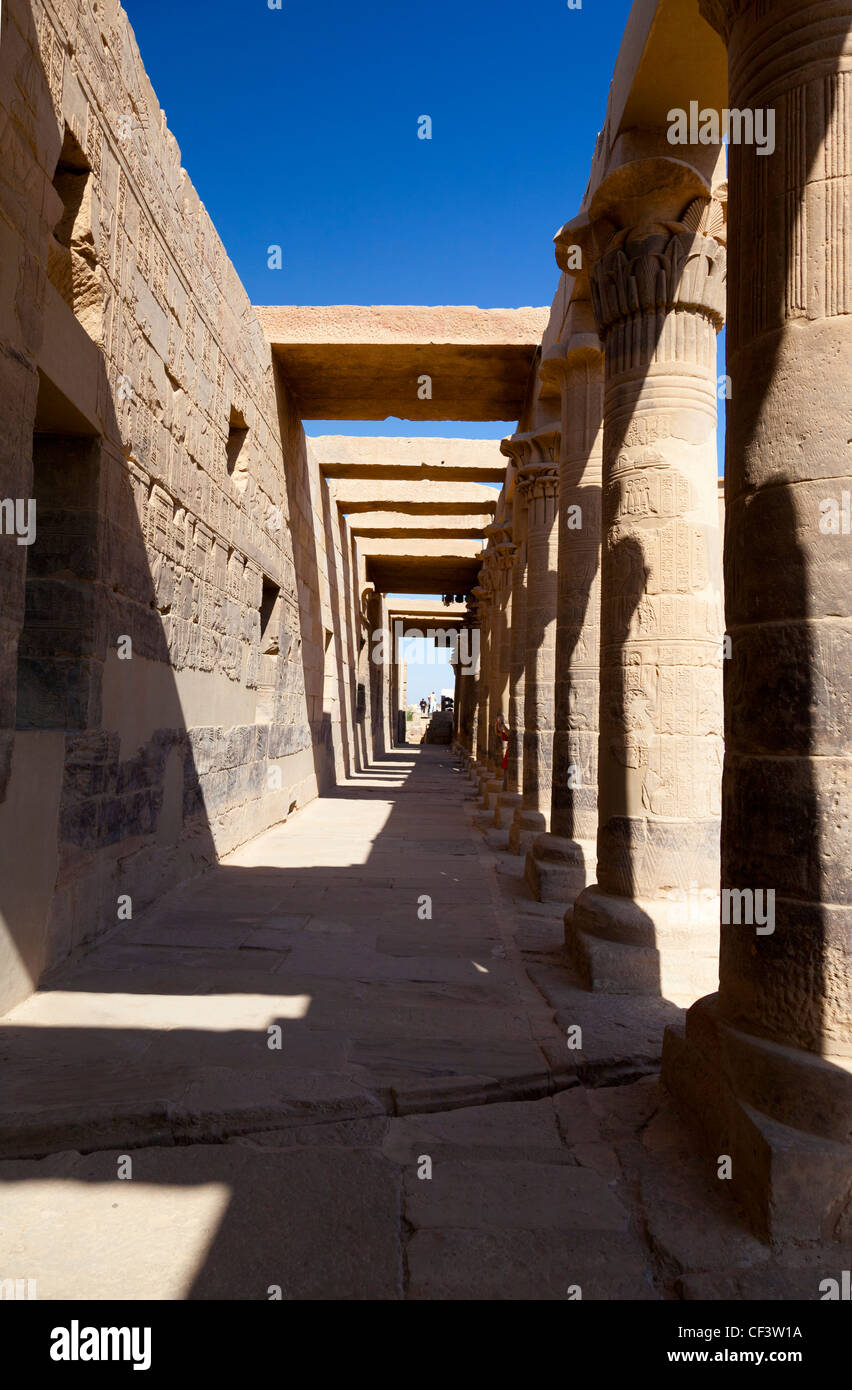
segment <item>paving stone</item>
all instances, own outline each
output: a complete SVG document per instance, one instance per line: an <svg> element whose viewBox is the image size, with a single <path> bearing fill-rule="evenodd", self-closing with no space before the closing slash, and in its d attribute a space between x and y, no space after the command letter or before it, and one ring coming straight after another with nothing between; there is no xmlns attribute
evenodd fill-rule
<svg viewBox="0 0 852 1390"><path fill-rule="evenodd" d="M465 1229L429 1230L417 1230L405 1248L408 1274L407 1298L415 1300L517 1300L570 1302L568 1291L579 1285L583 1300L653 1300L658 1298L640 1248L628 1234L609 1230L579 1231L513 1230L486 1231Z"/></svg>
<svg viewBox="0 0 852 1390"><path fill-rule="evenodd" d="M395 1167L378 1154L317 1148L283 1152L233 1145L197 1145L172 1149L139 1149L132 1152L132 1181L117 1180L119 1152L57 1157L31 1164L0 1164L5 1220L0 1240L0 1268L15 1269L20 1261L37 1284L39 1299L193 1299L268 1300L270 1285L280 1285L283 1299L396 1299L402 1294L399 1237L399 1178Z"/></svg>
<svg viewBox="0 0 852 1390"><path fill-rule="evenodd" d="M296 1123L286 1128L255 1132L233 1139L229 1142L255 1147L277 1149L312 1147L368 1148L381 1149L392 1121L384 1117L371 1117L321 1123Z"/></svg>
<svg viewBox="0 0 852 1390"><path fill-rule="evenodd" d="M405 1208L407 1220L416 1228L460 1227L492 1231L510 1228L533 1230L627 1230L626 1213L605 1182L592 1171L568 1165L501 1161L447 1161L436 1164L430 1181L407 1172L405 1178Z"/></svg>
<svg viewBox="0 0 852 1390"><path fill-rule="evenodd" d="M450 1039L425 1036L419 1040L408 1037L378 1038L359 1040L353 1043L349 1053L349 1063L375 1075L394 1075L402 1081L407 1075L415 1082L426 1076L430 1077L479 1075L488 1077L505 1078L543 1076L546 1072L546 1065L538 1047L531 1040L473 1039Z"/></svg>
<svg viewBox="0 0 852 1390"><path fill-rule="evenodd" d="M552 1098L555 1116L565 1143L570 1146L586 1143L595 1143L600 1141L601 1135L599 1122L592 1107L588 1092L584 1087L576 1086L560 1092Z"/></svg>
<svg viewBox="0 0 852 1390"><path fill-rule="evenodd" d="M820 1260L810 1267L781 1267L768 1264L745 1270L704 1272L684 1275L676 1284L676 1290L684 1300L709 1301L771 1301L787 1302L808 1301L823 1301L827 1289L821 1287L826 1279L834 1279L840 1284L841 1272L838 1260L838 1250L822 1249Z"/></svg>
<svg viewBox="0 0 852 1390"><path fill-rule="evenodd" d="M672 1005L584 992L563 960L560 917L529 909L518 864L497 879L469 821L452 820L472 909L446 871L448 801L442 773L394 843L391 861L407 855L406 876L434 886L432 921L418 920L407 885L392 887L397 864L364 871L389 805L340 796L310 806L293 825L265 834L147 917L116 927L104 941L59 971L0 1027L0 1154L54 1154L43 1162L0 1160L0 1181L13 1196L5 1226L10 1251L31 1252L51 1298L93 1289L93 1296L265 1298L267 1284L280 1283L284 1298L402 1297L401 1231L407 1231L408 1298L567 1299L567 1286L580 1283L584 1298L757 1297L763 1277L769 1297L809 1296L827 1256L771 1251L746 1233L739 1217L704 1173L674 1108L649 1071ZM118 1188L112 1151L132 1153L146 1174ZM583 1027L583 1051L567 1048L568 1021ZM269 1050L267 1028L276 1022L282 1029L282 1050ZM92 1169L78 1170L72 1148L91 1150ZM431 1181L415 1176L422 1153L434 1161ZM51 1221L59 1230L54 1264L48 1251ZM73 1261L77 1246L91 1265L80 1275ZM149 1231L151 1259L139 1255Z"/></svg>
<svg viewBox="0 0 852 1390"><path fill-rule="evenodd" d="M490 1104L427 1115L414 1115L390 1121L388 1134L383 1146L383 1153L405 1166L416 1166L418 1155L428 1153L435 1162L450 1159L517 1159L555 1163L573 1161L562 1141L550 1100Z"/></svg>

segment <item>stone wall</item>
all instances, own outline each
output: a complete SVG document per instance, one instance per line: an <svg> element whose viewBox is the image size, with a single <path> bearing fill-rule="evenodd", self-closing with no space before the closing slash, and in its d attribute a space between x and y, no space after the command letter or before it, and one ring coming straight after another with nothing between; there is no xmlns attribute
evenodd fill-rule
<svg viewBox="0 0 852 1390"><path fill-rule="evenodd" d="M187 175L119 4L14 0L3 7L0 67L0 458L2 497L36 503L36 541L20 546L14 534L0 534L0 579L6 596L0 624L0 914L0 1008L26 995L44 969L111 927L125 895L133 912L304 803L341 770L350 754L355 606L345 562L346 541L306 447L303 431L243 288Z"/></svg>

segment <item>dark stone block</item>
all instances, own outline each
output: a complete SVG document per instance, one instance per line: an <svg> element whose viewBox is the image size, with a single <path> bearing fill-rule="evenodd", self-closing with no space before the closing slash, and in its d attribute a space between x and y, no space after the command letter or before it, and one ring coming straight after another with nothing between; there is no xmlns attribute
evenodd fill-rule
<svg viewBox="0 0 852 1390"><path fill-rule="evenodd" d="M83 800L102 795L115 794L118 776L119 735L106 731L93 731L80 735L69 736L66 741L66 752L63 800Z"/></svg>
<svg viewBox="0 0 852 1390"><path fill-rule="evenodd" d="M17 728L22 729L87 729L100 722L102 665L89 659L74 660L22 659L18 663Z"/></svg>
<svg viewBox="0 0 852 1390"><path fill-rule="evenodd" d="M101 799L91 799L84 801L76 801L63 804L60 811L59 837L61 841L83 849L96 849L100 843L98 826L101 803Z"/></svg>

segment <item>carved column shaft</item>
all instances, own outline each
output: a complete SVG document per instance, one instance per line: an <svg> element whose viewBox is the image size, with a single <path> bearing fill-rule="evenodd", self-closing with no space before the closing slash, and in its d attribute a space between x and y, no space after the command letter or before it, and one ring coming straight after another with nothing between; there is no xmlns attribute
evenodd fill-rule
<svg viewBox="0 0 852 1390"><path fill-rule="evenodd" d="M550 832L536 840L526 862L526 878L536 899L569 903L594 876L597 805L599 666L603 356L597 333L573 333L564 355L547 364L560 383L562 422L558 493L558 559L553 752Z"/></svg>
<svg viewBox="0 0 852 1390"><path fill-rule="evenodd" d="M570 939L592 984L605 978L610 988L670 993L711 988L715 977L718 904L721 737L721 585L716 478L716 334L724 319L725 251L718 243L683 224L642 234L620 233L592 272L593 301L606 354L602 515L598 882L576 900Z"/></svg>
<svg viewBox="0 0 852 1390"><path fill-rule="evenodd" d="M516 853L525 853L536 836L546 830L549 822L553 744L558 531L557 524L557 475L555 462L558 452L558 429L539 437L539 450L547 459L522 469L520 484L526 492L527 520L527 578L525 612L525 669L522 804L515 814L509 836L509 847Z"/></svg>
<svg viewBox="0 0 852 1390"><path fill-rule="evenodd" d="M850 213L852 66L846 8L828 0L702 1L702 12L728 39L730 107L774 112L776 153L733 142L729 151L731 200L728 370L732 384L727 413L725 584L731 659L724 664L726 737L722 830L722 890L732 896L722 921L719 994L690 1009L684 1041L673 1029L666 1034L665 1078L706 1130L708 1151L731 1153L735 1191L763 1232L806 1239L850 1233L849 1201L852 1026L852 841L849 677L852 670L852 541L843 522L843 499L851 497L848 365L852 354L852 219ZM761 921L733 907L733 894L762 895Z"/></svg>
<svg viewBox="0 0 852 1390"><path fill-rule="evenodd" d="M722 931L720 1005L729 1021L797 1047L820 1052L832 1041L852 1051L852 1012L848 972L852 927L852 821L837 810L852 788L849 724L836 703L850 674L852 545L841 524L831 530L830 502L840 514L844 488L850 496L849 364L852 359L852 209L849 180L852 169L852 59L840 60L847 15L827 2L780 6L774 16L745 6L734 24L729 55L732 81L748 105L775 106L778 153L767 159L748 146L732 146L730 176L736 216L731 227L733 266L728 357L733 392L728 417L726 600L733 655L727 671L722 885L773 887L776 894L776 931L755 943L731 926ZM785 40L779 71L768 72L751 48L783 31ZM803 992L790 987L789 955L794 940Z"/></svg>
<svg viewBox="0 0 852 1390"><path fill-rule="evenodd" d="M477 767L481 771L485 770L489 742L488 725L489 638L490 620L490 590L483 582L483 577L480 573L480 584L472 591L476 602L480 634L480 650L478 667L475 750Z"/></svg>
<svg viewBox="0 0 852 1390"><path fill-rule="evenodd" d="M511 576L507 553L510 548L502 539L503 531L494 548L494 561L493 578L495 598L492 607L492 653L489 718L490 754L490 764L496 779L502 783L503 774L502 763L504 744L495 731L495 721L500 714L508 716L509 670L509 629L511 606Z"/></svg>
<svg viewBox="0 0 852 1390"><path fill-rule="evenodd" d="M526 551L527 507L525 493L516 480L513 495L513 532L514 546L511 575L512 601L510 634L509 711L508 720L510 728L507 765L506 794L518 798L522 791L524 708L526 640Z"/></svg>
<svg viewBox="0 0 852 1390"><path fill-rule="evenodd" d="M464 755L469 756L473 753L475 737L474 722L475 718L477 673L471 664L466 665L460 660L457 666L456 690L457 694L457 707L455 711L456 736L458 744ZM470 663L475 641L479 640L476 626L475 615L469 611L464 621L459 634L460 656L465 656Z"/></svg>

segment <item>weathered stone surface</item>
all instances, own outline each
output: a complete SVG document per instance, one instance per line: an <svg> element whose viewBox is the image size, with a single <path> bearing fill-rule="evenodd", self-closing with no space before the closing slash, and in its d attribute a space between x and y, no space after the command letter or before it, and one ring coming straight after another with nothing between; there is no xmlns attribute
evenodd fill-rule
<svg viewBox="0 0 852 1390"><path fill-rule="evenodd" d="M771 932L722 916L718 999L699 1001L688 1014L685 1037L673 1031L666 1038L665 1077L712 1152L725 1140L733 1159L733 1187L758 1233L780 1237L848 1239L850 1196L850 1090L852 889L847 848L850 740L838 730L848 726L849 554L839 520L839 499L852 495L843 387L835 367L849 353L850 221L836 194L850 172L850 145L843 103L849 80L845 37L830 4L745 6L719 1L702 7L729 44L730 101L777 108L791 164L785 171L747 144L730 150L732 276L728 309L731 392L728 419L724 569L732 658L725 662L725 755L722 810L721 887L773 893ZM771 220L777 235L777 254L749 236L745 226L757 215ZM770 33L779 43L772 74L763 58Z"/></svg>
<svg viewBox="0 0 852 1390"><path fill-rule="evenodd" d="M405 1204L407 1220L417 1229L456 1227L493 1232L510 1229L555 1231L627 1231L626 1214L603 1179L587 1169L563 1164L544 1165L525 1161L466 1161L446 1160L434 1165L432 1181L423 1181L410 1171L405 1174Z"/></svg>
<svg viewBox="0 0 852 1390"><path fill-rule="evenodd" d="M511 420L520 414L529 370L547 318L547 309L483 309L465 306L342 306L263 308L255 310L268 341L298 401L303 419L364 419ZM425 374L433 379L429 397L417 393L418 378Z"/></svg>
<svg viewBox="0 0 852 1390"><path fill-rule="evenodd" d="M373 482L384 480L396 483L403 481L434 482L503 483L506 466L495 441L439 438L398 438L350 436L323 436L311 435L308 446L327 479L362 478Z"/></svg>
<svg viewBox="0 0 852 1390"><path fill-rule="evenodd" d="M401 1270L398 1222L399 1174L376 1154L322 1150L277 1152L240 1145L197 1146L187 1149L135 1149L132 1155L133 1181L117 1181L119 1153L69 1154L39 1163L2 1164L6 1215L13 1229L26 1232L26 1259L41 1300L74 1297L84 1300L114 1299L269 1300L271 1286L280 1286L282 1300L339 1299L393 1299L401 1296ZM13 1252L2 1250L4 1269Z"/></svg>
<svg viewBox="0 0 852 1390"><path fill-rule="evenodd" d="M550 348L540 370L560 390L561 418L558 499L557 616L555 647L554 733L551 778L550 832L535 839L526 859L526 879L535 898L569 905L594 877L594 845L597 831L598 709L599 702L601 489L603 388L603 355L593 325L589 302L579 296L574 299L566 343Z"/></svg>
<svg viewBox="0 0 852 1390"><path fill-rule="evenodd" d="M694 218L705 203L691 200L686 174L673 168L668 229L655 230L655 213L635 227L623 226L591 272L592 297L606 356L602 500L604 535L601 586L601 715L597 884L581 892L566 923L568 945L592 988L668 993L685 985L702 992L715 984L721 743L721 585L715 450L715 333L724 321L725 251L717 240L693 232ZM615 174L595 195L602 213L608 187L617 217L622 184ZM635 946L647 948L637 960Z"/></svg>
<svg viewBox="0 0 852 1390"><path fill-rule="evenodd" d="M52 1159L6 1170L14 1205L12 1248L45 1269L48 1220L29 1195L46 1181L63 1211L51 1297L68 1294L73 1240L110 1272L88 1276L97 1295L200 1297L264 1297L257 1260L287 1242L284 1297L562 1297L573 1279L588 1297L772 1296L808 1296L850 1232L850 789L849 434L844 386L850 323L848 27L836 1L636 0L627 23L581 209L554 238L561 277L550 310L396 306L253 309L186 173L120 7L11 0L4 10L0 94L0 626L0 1011L4 1010L1 1152ZM377 645L397 615L477 635L474 665L455 668L453 712L407 721L407 663ZM510 440L305 438L301 419L391 415L512 420ZM153 1176L105 1208L95 1190L122 1143ZM705 1145L697 1154L655 1083L662 1041L663 1075ZM716 479L716 397L729 400L725 487ZM716 378L715 334L728 311L730 377ZM130 1267L150 1227L156 1247L147 1282ZM719 528L724 522L727 637L722 642ZM716 140L694 128L729 100ZM686 103L690 133L679 149L672 121ZM434 1149L435 1175L421 1182L418 1149ZM228 1187L233 1211L208 1251ZM300 1206L290 1222L272 1174ZM727 155L732 217L727 283ZM213 1251L195 1285L185 1274Z"/></svg>
<svg viewBox="0 0 852 1390"><path fill-rule="evenodd" d="M544 1230L497 1232L452 1228L444 1230L417 1230L407 1247L406 1256L409 1275L408 1297L412 1299L567 1301L570 1290L581 1289L583 1300L651 1300L657 1297L641 1249L629 1235L606 1230L558 1232Z"/></svg>
<svg viewBox="0 0 852 1390"><path fill-rule="evenodd" d="M524 635L523 734L522 743L522 802L515 810L509 833L509 848L516 854L525 853L535 837L548 829L553 745L558 527L557 522L558 481L555 466L559 453L560 429L544 425L537 430L514 437L523 462L514 484L524 493L526 550L525 593L522 616Z"/></svg>

